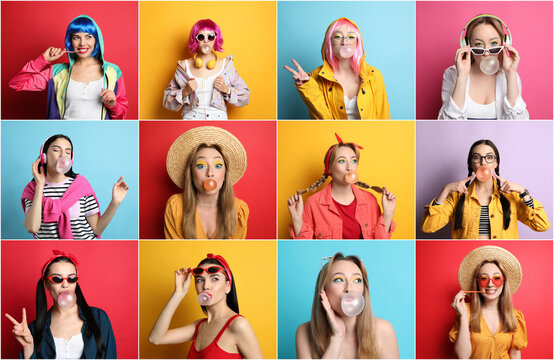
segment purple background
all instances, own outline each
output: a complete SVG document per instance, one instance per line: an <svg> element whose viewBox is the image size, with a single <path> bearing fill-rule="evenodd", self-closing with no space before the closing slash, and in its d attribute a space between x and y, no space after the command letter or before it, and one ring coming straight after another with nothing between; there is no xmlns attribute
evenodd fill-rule
<svg viewBox="0 0 554 360"><path fill-rule="evenodd" d="M552 224L553 194L553 122L507 121L416 121L416 210L417 238L436 238L447 239L451 238L451 223L447 224L444 228L432 234L423 233L420 229L421 220L425 205L429 204L433 198L437 196L446 184L467 177L467 156L470 146L479 139L488 139L494 142L500 154L500 176L523 186L529 190L532 196L542 203L545 208L549 220ZM518 221L519 239L552 239L552 226L547 232L536 232Z"/></svg>

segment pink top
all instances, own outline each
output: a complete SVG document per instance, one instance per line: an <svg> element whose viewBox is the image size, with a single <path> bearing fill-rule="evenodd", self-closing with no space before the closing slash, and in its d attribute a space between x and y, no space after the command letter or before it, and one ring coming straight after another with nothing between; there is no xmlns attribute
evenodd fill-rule
<svg viewBox="0 0 554 360"><path fill-rule="evenodd" d="M198 331L200 324L208 319L203 319L199 321L196 325L193 341L190 347L187 359L243 359L243 356L239 353L229 353L224 350L217 344L223 334L233 320L238 317L243 315L238 314L233 316L229 319L227 321L215 338L209 345L200 351L196 350L195 344Z"/></svg>

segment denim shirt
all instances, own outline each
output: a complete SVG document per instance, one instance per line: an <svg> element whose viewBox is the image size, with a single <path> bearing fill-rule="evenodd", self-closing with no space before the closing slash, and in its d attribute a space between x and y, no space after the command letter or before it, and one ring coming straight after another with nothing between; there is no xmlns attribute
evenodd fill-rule
<svg viewBox="0 0 554 360"><path fill-rule="evenodd" d="M104 310L94 307L90 307L93 316L101 332L102 337L106 350L97 356L97 347L95 337L91 332L89 337L84 336L87 325L87 321L81 309L79 307L79 316L84 322L81 331L84 343L84 347L81 359L90 359L99 358L106 359L117 358L115 337L108 316ZM51 308L47 313L41 341L40 347L33 352L31 358L56 359L56 350L53 336L50 329L51 321ZM35 331L35 320L28 325L30 330L34 337ZM21 352L18 357L23 359L23 352Z"/></svg>

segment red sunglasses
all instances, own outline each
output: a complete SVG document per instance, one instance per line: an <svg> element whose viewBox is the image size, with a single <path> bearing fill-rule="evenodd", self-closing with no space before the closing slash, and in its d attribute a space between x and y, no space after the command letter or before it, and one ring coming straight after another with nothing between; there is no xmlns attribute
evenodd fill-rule
<svg viewBox="0 0 554 360"><path fill-rule="evenodd" d="M491 279L495 287L500 287L504 284L504 279L502 275L495 275L491 278L487 275L480 275L477 279L479 284L482 288L487 287Z"/></svg>
<svg viewBox="0 0 554 360"><path fill-rule="evenodd" d="M52 275L54 276L44 277L49 280L53 283L56 284L61 284L64 280L68 280L66 281L71 284L75 283L79 280L79 276L75 275L71 275L67 277L63 277L59 275Z"/></svg>
<svg viewBox="0 0 554 360"><path fill-rule="evenodd" d="M197 267L192 269L193 274L196 276L202 275L205 272L210 275L211 274L215 274L221 271L227 278L225 271L222 267L214 265L207 268Z"/></svg>

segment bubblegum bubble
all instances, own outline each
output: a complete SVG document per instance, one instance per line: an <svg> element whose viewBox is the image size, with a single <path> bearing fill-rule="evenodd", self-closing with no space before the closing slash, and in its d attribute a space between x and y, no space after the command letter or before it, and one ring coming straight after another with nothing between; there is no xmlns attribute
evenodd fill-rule
<svg viewBox="0 0 554 360"><path fill-rule="evenodd" d="M204 45L206 46L202 46L201 48L201 52L204 54L209 54L211 50L210 46Z"/></svg>
<svg viewBox="0 0 554 360"><path fill-rule="evenodd" d="M356 171L347 171L344 178L344 181L349 184L354 184L359 181L359 177Z"/></svg>
<svg viewBox="0 0 554 360"><path fill-rule="evenodd" d="M56 171L60 174L64 174L68 172L72 165L72 162L69 156L63 155L58 160L56 164Z"/></svg>
<svg viewBox="0 0 554 360"><path fill-rule="evenodd" d="M493 75L498 71L500 66L498 60L496 56L488 56L483 59L480 63L480 68L482 72L488 75Z"/></svg>
<svg viewBox="0 0 554 360"><path fill-rule="evenodd" d="M203 186L206 191L211 191L216 189L217 187L217 182L216 180L212 178L208 178L203 182Z"/></svg>
<svg viewBox="0 0 554 360"><path fill-rule="evenodd" d="M76 295L71 291L66 290L61 292L58 297L58 301L57 302L59 307L63 309L68 309L72 307L76 304Z"/></svg>
<svg viewBox="0 0 554 360"><path fill-rule="evenodd" d="M485 165L483 165L478 168L475 174L476 174L477 179L480 181L486 181L490 179L492 175L492 171L490 167Z"/></svg>
<svg viewBox="0 0 554 360"><path fill-rule="evenodd" d="M201 292L203 293L198 294L197 299L198 303L202 306L207 306L210 301L212 297L212 295L208 293L204 292Z"/></svg>
<svg viewBox="0 0 554 360"><path fill-rule="evenodd" d="M362 294L358 292L354 291L348 293L344 295L341 301L341 307L344 314L350 317L354 317L358 315L362 312L365 305L365 300Z"/></svg>
<svg viewBox="0 0 554 360"><path fill-rule="evenodd" d="M351 58L353 55L353 48L352 48L348 46L341 46L340 50L339 51L341 57L344 58Z"/></svg>

